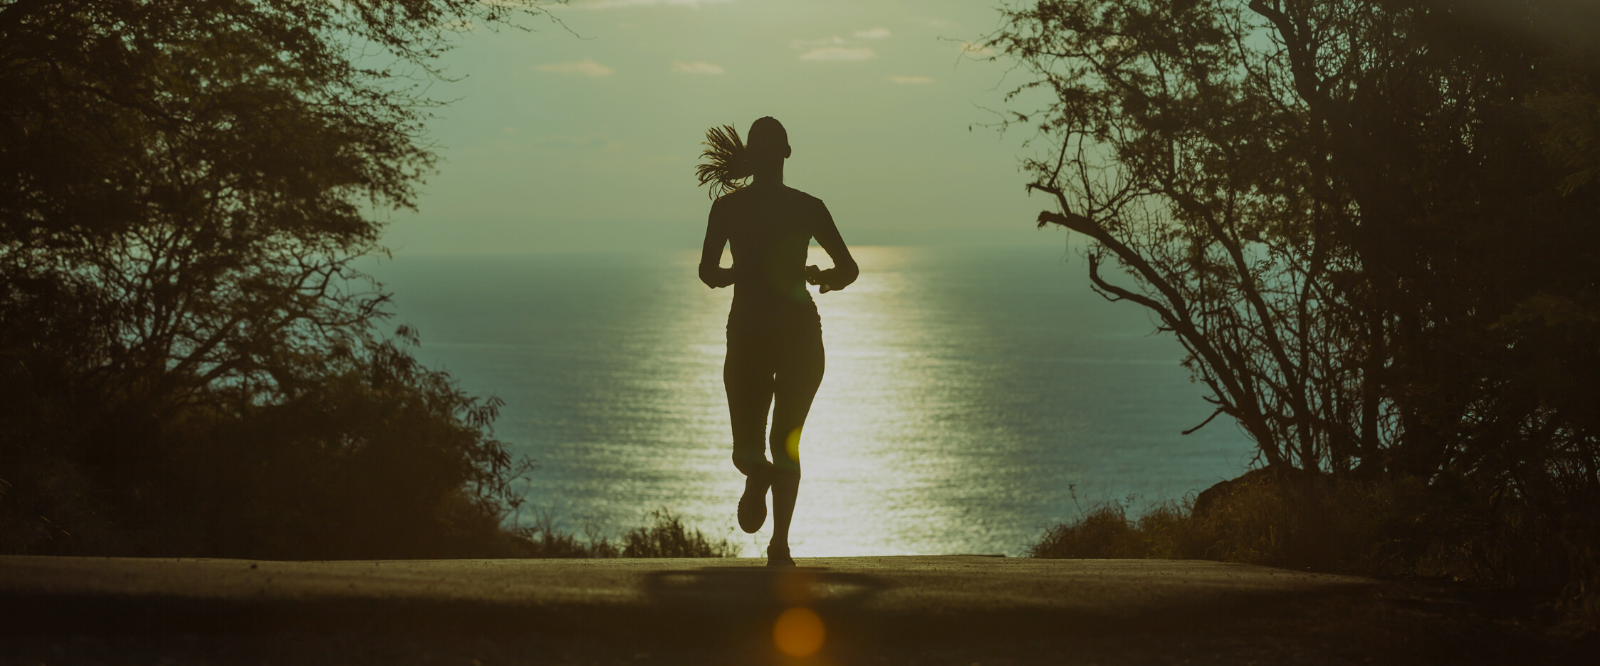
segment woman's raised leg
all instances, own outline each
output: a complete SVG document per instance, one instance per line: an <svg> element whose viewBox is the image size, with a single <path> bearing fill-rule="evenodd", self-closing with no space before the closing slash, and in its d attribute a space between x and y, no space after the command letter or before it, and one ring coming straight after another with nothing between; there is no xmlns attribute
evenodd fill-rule
<svg viewBox="0 0 1600 666"><path fill-rule="evenodd" d="M733 439L732 459L736 468L746 475L746 486L738 506L737 516L741 529L747 533L757 532L766 521L766 493L773 480L772 465L767 459L763 446L766 438L767 414L773 402L774 382L774 359L763 339L748 333L740 335L730 329L723 375L729 407Z"/></svg>

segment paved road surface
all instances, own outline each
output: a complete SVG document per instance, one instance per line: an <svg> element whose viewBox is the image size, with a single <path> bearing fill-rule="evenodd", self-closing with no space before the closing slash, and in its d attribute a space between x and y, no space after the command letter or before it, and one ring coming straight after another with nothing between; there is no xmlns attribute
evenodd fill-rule
<svg viewBox="0 0 1600 666"><path fill-rule="evenodd" d="M1214 562L1143 560L1050 560L955 556L803 559L795 570L767 569L757 560L506 560L281 562L274 561L0 557L0 664L422 664L561 663L832 664L869 663L987 664L1345 663L1563 663L1571 656L1549 649L1489 603L1448 586L1398 583Z"/></svg>

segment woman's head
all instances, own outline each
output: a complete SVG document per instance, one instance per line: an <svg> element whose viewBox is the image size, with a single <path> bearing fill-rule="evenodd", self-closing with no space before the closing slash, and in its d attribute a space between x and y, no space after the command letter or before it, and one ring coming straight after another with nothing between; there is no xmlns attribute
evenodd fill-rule
<svg viewBox="0 0 1600 666"><path fill-rule="evenodd" d="M710 128L706 134L705 149L701 156L704 161L696 166L696 177L701 185L711 185L708 194L714 199L742 188L748 178L759 174L766 178L776 177L781 182L783 162L792 152L788 143L786 130L775 118L763 117L751 124L747 134L748 140L741 143L734 127L730 125Z"/></svg>
<svg viewBox="0 0 1600 666"><path fill-rule="evenodd" d="M768 115L758 119L752 123L747 133L746 145L748 157L755 172L781 165L783 160L789 157L792 152L787 139L787 132L780 122Z"/></svg>

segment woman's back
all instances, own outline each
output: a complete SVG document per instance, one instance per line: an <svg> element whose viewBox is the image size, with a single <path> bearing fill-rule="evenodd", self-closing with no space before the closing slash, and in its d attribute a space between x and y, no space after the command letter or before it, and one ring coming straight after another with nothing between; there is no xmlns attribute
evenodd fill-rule
<svg viewBox="0 0 1600 666"><path fill-rule="evenodd" d="M810 240L815 237L826 250L843 249L843 242L831 217L822 201L805 193L781 184L757 184L720 197L712 207L709 233L726 238L733 258L735 296L730 320L779 325L816 323L816 310L806 286L806 260ZM829 252L836 256L844 252Z"/></svg>
<svg viewBox="0 0 1600 666"><path fill-rule="evenodd" d="M807 252L817 217L827 215L821 201L795 189L782 185L750 186L720 198L713 207L710 223L720 226L728 239L735 272L735 308L772 308L791 307L812 301L805 287L805 266Z"/></svg>

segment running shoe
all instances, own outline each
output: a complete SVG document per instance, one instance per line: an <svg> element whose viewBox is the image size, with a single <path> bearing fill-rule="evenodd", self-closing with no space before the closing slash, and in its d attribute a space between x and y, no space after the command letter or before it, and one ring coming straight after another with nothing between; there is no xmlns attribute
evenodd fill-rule
<svg viewBox="0 0 1600 666"><path fill-rule="evenodd" d="M747 475L745 490L738 504L737 515L740 528L746 533L756 533L763 526L767 515L766 496L771 485L772 465L768 463L759 468L758 472Z"/></svg>
<svg viewBox="0 0 1600 666"><path fill-rule="evenodd" d="M796 566L795 561L791 557L789 548L785 546L769 545L767 552L768 557L766 566L771 567L789 567Z"/></svg>

